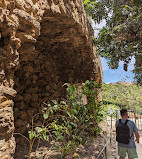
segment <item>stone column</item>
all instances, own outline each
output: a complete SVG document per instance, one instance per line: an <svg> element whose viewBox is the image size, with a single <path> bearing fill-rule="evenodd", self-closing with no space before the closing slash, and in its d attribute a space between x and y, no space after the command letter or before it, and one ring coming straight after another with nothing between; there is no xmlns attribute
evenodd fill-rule
<svg viewBox="0 0 142 159"><path fill-rule="evenodd" d="M16 92L12 89L4 86L0 86L0 158L3 159L10 159L14 158L12 157L14 153L15 149L15 140L13 136L14 126L13 109L13 101L11 100L11 96L14 96Z"/></svg>
<svg viewBox="0 0 142 159"><path fill-rule="evenodd" d="M15 145L16 147L15 141L13 136L14 128L13 107L13 98L16 94L16 92L13 88L14 84L13 80L14 72L19 62L19 55L17 51L20 46L20 40L14 36L17 28L16 18L12 15L11 14L12 8L7 8L13 6L11 2L12 1L7 2L4 0L5 1L0 2L0 159L12 159L15 151ZM11 17L15 18L15 19L14 23L11 19Z"/></svg>

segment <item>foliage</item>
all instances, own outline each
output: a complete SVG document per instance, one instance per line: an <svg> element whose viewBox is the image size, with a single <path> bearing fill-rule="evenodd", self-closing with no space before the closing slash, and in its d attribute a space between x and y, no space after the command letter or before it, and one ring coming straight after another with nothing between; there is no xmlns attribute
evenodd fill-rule
<svg viewBox="0 0 142 159"><path fill-rule="evenodd" d="M98 48L100 55L110 60L108 64L109 64L110 68L117 69L119 65L119 60L124 61L124 70L127 71L127 68L129 63L133 56L136 60L135 65L135 69L132 71L135 73L135 77L138 83L142 84L142 30L142 0L109 0L84 0L84 3L85 9L88 15L92 17L92 19L99 23L102 19L106 19L106 26L101 29L99 33L99 35L96 40L96 44Z"/></svg>
<svg viewBox="0 0 142 159"><path fill-rule="evenodd" d="M96 22L99 23L102 19L107 18L109 12L108 11L106 7L106 5L109 6L109 2L108 4L107 1L103 0L99 1L95 0L83 0L83 2L85 10L86 11L88 16L92 18L95 22L96 24Z"/></svg>
<svg viewBox="0 0 142 159"><path fill-rule="evenodd" d="M41 126L34 126L34 120L32 122L32 128L29 132L30 145L30 150L29 154L31 154L32 148L36 138L38 139L45 140L54 148L58 150L61 154L62 155L67 153L80 144L85 144L86 140L86 137L93 136L95 136L98 131L100 131L99 127L98 126L99 123L102 119L102 115L101 108L97 101L97 91L100 86L96 83L97 82L87 80L85 83L75 84L65 84L67 92L68 92L68 97L66 101L62 101L58 102L56 100L52 100L52 103L48 104L44 103L47 107L43 107L42 111L43 123ZM84 103L82 99L86 97L87 99L87 103ZM34 119L34 118L36 115L32 118Z"/></svg>
<svg viewBox="0 0 142 159"><path fill-rule="evenodd" d="M138 86L135 84L129 85L123 85L118 83L114 85L111 85L103 83L103 99L104 107L106 107L106 109L110 107L115 108L125 108L133 110L138 110L142 109L142 86Z"/></svg>

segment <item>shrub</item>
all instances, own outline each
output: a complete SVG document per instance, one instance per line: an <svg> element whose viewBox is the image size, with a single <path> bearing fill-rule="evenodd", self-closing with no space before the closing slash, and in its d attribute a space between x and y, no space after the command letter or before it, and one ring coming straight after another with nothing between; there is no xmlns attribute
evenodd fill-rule
<svg viewBox="0 0 142 159"><path fill-rule="evenodd" d="M87 137L95 136L98 131L100 131L98 124L102 119L103 116L102 111L102 107L100 107L99 103L97 100L98 90L100 87L100 85L93 81L88 80L84 83L74 84L69 84L67 83L63 85L67 88L66 89L68 94L66 100L57 102L58 101L54 100L53 99L51 103L43 103L45 107L43 107L42 112L43 122L41 126L35 127L34 126L34 118L36 115L33 117L31 130L29 132L30 147L29 154L29 158L30 158L33 145L36 138L43 140L46 140L51 146L53 148L57 150L62 154L60 155L64 155L80 144L85 144L86 140L86 136ZM84 98L88 99L86 103L83 102L83 98Z"/></svg>

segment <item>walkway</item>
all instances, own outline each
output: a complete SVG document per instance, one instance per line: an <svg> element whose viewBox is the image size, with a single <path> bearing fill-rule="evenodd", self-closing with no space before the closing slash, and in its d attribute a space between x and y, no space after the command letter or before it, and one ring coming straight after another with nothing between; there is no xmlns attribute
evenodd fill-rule
<svg viewBox="0 0 142 159"><path fill-rule="evenodd" d="M137 144L137 150L139 158L137 159L142 159L142 131L140 131L140 142L141 143Z"/></svg>
<svg viewBox="0 0 142 159"><path fill-rule="evenodd" d="M140 143L135 145L137 146L138 159L142 159L142 131L138 132L140 133ZM127 157L127 159L128 159L128 158Z"/></svg>

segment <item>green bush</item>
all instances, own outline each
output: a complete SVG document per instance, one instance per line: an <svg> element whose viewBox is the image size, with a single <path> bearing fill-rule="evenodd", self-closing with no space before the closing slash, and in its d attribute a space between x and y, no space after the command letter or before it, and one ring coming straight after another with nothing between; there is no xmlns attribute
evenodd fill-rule
<svg viewBox="0 0 142 159"><path fill-rule="evenodd" d="M34 118L36 115L33 117L31 130L29 132L30 147L29 154L29 158L30 158L33 145L36 139L46 140L52 147L60 152L61 156L65 155L69 152L74 148L80 144L85 144L87 136L88 137L95 136L100 130L99 126L98 125L101 120L102 120L103 116L102 108L97 100L97 93L100 86L96 83L97 82L87 80L85 83L73 84L63 84L66 88L68 95L67 100L58 102L54 100L53 99L51 103L44 103L45 107L43 107L42 112L43 122L42 126L34 127ZM84 96L87 100L87 103L83 104L83 100Z"/></svg>
<svg viewBox="0 0 142 159"><path fill-rule="evenodd" d="M135 84L127 85L123 85L118 83L118 84L113 85L105 84L104 82L103 87L103 94L102 92L103 100L103 104L108 107L108 110L112 105L117 108L115 109L125 108L131 110L138 110L142 109L142 91L142 86L138 86Z"/></svg>

